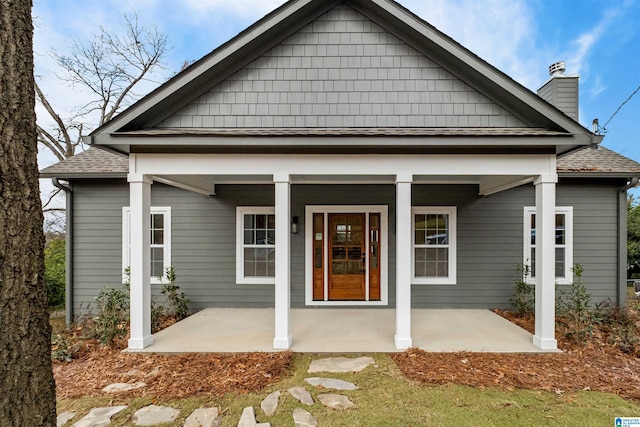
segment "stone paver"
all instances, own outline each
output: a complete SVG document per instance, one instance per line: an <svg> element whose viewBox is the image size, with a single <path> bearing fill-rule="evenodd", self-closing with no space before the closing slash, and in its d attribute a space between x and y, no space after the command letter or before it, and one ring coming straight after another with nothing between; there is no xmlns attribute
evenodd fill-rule
<svg viewBox="0 0 640 427"><path fill-rule="evenodd" d="M128 391L136 389L145 387L147 383L141 382L135 383L117 383L111 384L103 388L102 391L108 393L116 393L122 391Z"/></svg>
<svg viewBox="0 0 640 427"><path fill-rule="evenodd" d="M261 407L266 416L270 416L274 415L277 409L278 404L280 395L280 391L274 391L267 396L261 403Z"/></svg>
<svg viewBox="0 0 640 427"><path fill-rule="evenodd" d="M270 423L257 423L255 416L255 411L253 407L246 407L243 411L239 422L237 427L271 427Z"/></svg>
<svg viewBox="0 0 640 427"><path fill-rule="evenodd" d="M114 406L112 407L104 407L94 408L90 410L88 414L78 421L74 423L72 427L105 427L109 425L111 417L125 409L128 406Z"/></svg>
<svg viewBox="0 0 640 427"><path fill-rule="evenodd" d="M365 357L352 358L340 357L334 357L315 360L311 362L308 371L309 373L320 372L332 372L336 373L353 372L359 372L368 366L374 364L375 362L373 358L367 356Z"/></svg>
<svg viewBox="0 0 640 427"><path fill-rule="evenodd" d="M293 387L287 390L291 396L295 398L302 403L308 405L313 405L314 402L309 392L305 388L301 387Z"/></svg>
<svg viewBox="0 0 640 427"><path fill-rule="evenodd" d="M170 407L153 405L149 405L136 411L134 414L134 424L137 426L152 426L160 424L173 422L178 417L180 410Z"/></svg>
<svg viewBox="0 0 640 427"><path fill-rule="evenodd" d="M342 410L348 409L353 407L356 405L352 402L351 402L347 396L336 394L321 394L316 397L325 406L333 409Z"/></svg>
<svg viewBox="0 0 640 427"><path fill-rule="evenodd" d="M76 413L74 412L65 412L67 413L62 413L57 415L56 425L59 427L63 426L66 423L75 417Z"/></svg>
<svg viewBox="0 0 640 427"><path fill-rule="evenodd" d="M223 418L219 416L219 412L218 408L201 408L194 410L188 418L187 418L183 427L220 427Z"/></svg>
<svg viewBox="0 0 640 427"><path fill-rule="evenodd" d="M294 422L296 427L318 427L318 419L308 412L300 408L296 408L293 412L293 416Z"/></svg>
<svg viewBox="0 0 640 427"><path fill-rule="evenodd" d="M306 378L305 381L311 385L318 387L335 389L340 390L355 390L359 388L356 385L350 382L344 381L339 379L329 378L325 378L313 377L311 378Z"/></svg>

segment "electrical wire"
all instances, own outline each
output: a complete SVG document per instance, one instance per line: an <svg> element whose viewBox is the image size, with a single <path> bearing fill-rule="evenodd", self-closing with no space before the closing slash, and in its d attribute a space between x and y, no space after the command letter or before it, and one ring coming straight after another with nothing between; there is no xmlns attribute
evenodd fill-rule
<svg viewBox="0 0 640 427"><path fill-rule="evenodd" d="M621 104L607 121L601 128L603 132L607 132L607 131L606 127L621 109L639 90L640 92L640 86L638 86L625 101Z"/></svg>

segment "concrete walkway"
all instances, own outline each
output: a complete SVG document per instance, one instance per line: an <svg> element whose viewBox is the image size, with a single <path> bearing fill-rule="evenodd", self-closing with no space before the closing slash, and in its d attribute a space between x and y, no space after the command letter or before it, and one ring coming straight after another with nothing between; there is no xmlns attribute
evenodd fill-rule
<svg viewBox="0 0 640 427"><path fill-rule="evenodd" d="M142 352L174 353L189 352L228 352L273 351L272 342L274 335L274 309L252 309L212 308L203 310L176 324L154 335L154 343ZM459 351L535 353L542 351L532 344L532 335L526 331L488 310L426 309L412 309L412 337L414 346L432 352L455 352ZM333 352L337 353L360 352L394 352L395 309L325 309L307 308L291 310L291 331L293 339L292 350L298 352Z"/></svg>

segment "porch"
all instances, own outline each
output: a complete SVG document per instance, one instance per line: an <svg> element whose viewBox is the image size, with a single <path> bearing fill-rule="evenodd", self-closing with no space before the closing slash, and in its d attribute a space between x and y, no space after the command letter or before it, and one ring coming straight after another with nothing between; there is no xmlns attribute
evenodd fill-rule
<svg viewBox="0 0 640 427"><path fill-rule="evenodd" d="M209 308L201 311L153 336L153 344L137 352L173 353L196 352L228 352L273 351L274 321L274 309ZM556 350L542 350L533 344L533 337L530 333L488 310L454 309L411 309L411 315L413 346L432 352L455 352L459 351L531 353ZM395 352L394 338L396 313L394 309L364 309L350 308L340 309L307 308L291 310L291 333L293 338L291 350L298 352L329 352L333 353L364 352Z"/></svg>

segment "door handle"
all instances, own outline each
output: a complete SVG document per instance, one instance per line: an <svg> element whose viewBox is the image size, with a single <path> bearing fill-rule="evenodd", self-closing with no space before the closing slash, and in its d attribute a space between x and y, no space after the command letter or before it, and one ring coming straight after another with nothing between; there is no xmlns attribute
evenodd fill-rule
<svg viewBox="0 0 640 427"><path fill-rule="evenodd" d="M362 252L361 265L361 273L365 273L366 271L366 253L364 252Z"/></svg>

